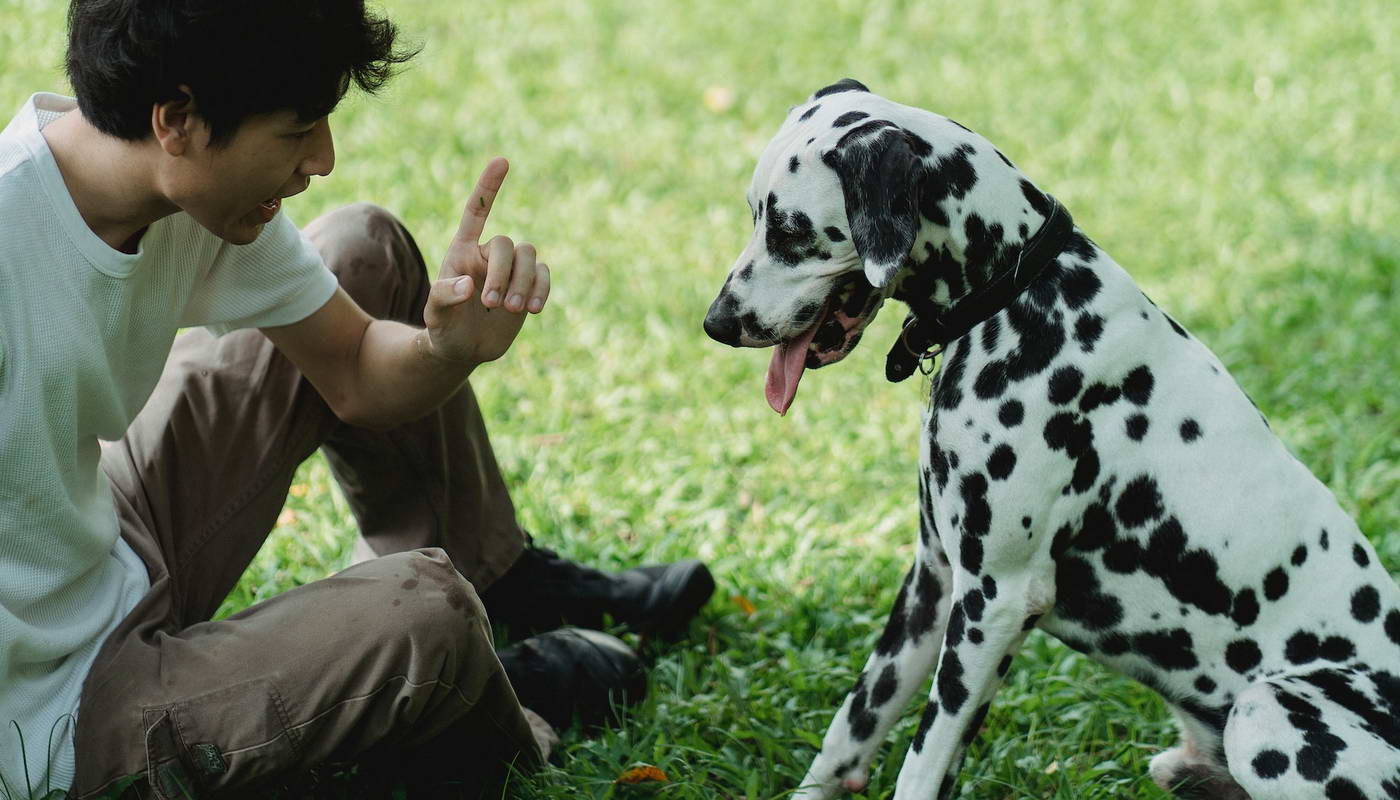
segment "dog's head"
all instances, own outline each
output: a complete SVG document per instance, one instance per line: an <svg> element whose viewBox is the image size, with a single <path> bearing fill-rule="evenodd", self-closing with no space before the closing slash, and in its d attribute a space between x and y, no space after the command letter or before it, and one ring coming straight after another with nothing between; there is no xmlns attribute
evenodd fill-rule
<svg viewBox="0 0 1400 800"><path fill-rule="evenodd" d="M703 327L711 338L731 346L775 347L765 389L770 405L781 414L790 406L803 370L837 362L851 352L887 297L896 296L917 272L919 291L931 294L941 279L944 295L965 268L969 247L962 201L975 185L985 160L998 159L988 170L1016 171L985 139L949 119L878 97L857 81L846 79L819 91L791 111L757 163L747 197L754 221L754 233L707 313ZM921 261L910 258L915 251L926 257Z"/></svg>

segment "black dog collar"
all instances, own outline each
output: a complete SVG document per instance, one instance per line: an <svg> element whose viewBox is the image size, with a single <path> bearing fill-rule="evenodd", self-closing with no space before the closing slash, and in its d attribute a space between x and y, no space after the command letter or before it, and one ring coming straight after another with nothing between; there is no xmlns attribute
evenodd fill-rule
<svg viewBox="0 0 1400 800"><path fill-rule="evenodd" d="M1049 214L1039 231L1023 246L1014 266L998 275L987 285L956 302L950 309L939 312L928 299L911 302L911 315L887 356L886 375L890 382L899 382L912 375L922 362L933 358L948 345L1011 304L1067 246L1074 224L1070 214L1055 198L1045 195L1052 205Z"/></svg>

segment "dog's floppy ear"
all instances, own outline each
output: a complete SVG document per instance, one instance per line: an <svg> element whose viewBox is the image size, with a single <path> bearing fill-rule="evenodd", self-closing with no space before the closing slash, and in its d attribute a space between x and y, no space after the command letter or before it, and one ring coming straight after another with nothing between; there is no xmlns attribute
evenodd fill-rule
<svg viewBox="0 0 1400 800"><path fill-rule="evenodd" d="M913 248L919 228L918 191L925 169L922 158L928 148L923 142L912 137L902 128L888 121L876 120L859 126L846 133L833 149L823 154L823 161L836 172L842 185L846 212L854 246L862 259L867 279L875 287L884 288L898 271Z"/></svg>

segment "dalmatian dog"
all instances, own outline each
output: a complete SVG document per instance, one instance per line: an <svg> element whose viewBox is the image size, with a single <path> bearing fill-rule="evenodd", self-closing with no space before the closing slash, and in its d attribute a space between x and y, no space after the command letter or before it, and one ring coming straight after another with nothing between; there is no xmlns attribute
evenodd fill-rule
<svg viewBox="0 0 1400 800"><path fill-rule="evenodd" d="M706 333L729 346L774 347L765 392L775 411L787 412L805 370L827 366L849 355L884 302L893 297L911 309L887 360L887 378L901 380L944 348L924 418L920 454L920 526L917 553L873 653L839 709L795 798L811 800L865 790L876 749L913 695L936 670L928 701L897 780L895 800L951 797L962 761L1022 640L1035 627L1161 693L1180 725L1181 743L1151 760L1150 777L1180 798L1279 800L1400 798L1400 589L1328 489L1288 452L1213 353L1146 297L1120 265L1073 224L1066 210L985 139L950 119L885 100L850 78L820 90L791 111L757 164L748 197L756 229L705 317Z"/></svg>

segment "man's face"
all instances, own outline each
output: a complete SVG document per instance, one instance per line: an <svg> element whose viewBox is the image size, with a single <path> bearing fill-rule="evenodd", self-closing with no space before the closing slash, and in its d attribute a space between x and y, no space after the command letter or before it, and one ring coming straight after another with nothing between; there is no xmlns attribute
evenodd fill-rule
<svg viewBox="0 0 1400 800"><path fill-rule="evenodd" d="M254 242L263 228L280 211L281 199L305 191L312 175L328 175L334 164L334 149L327 117L308 123L299 121L293 111L258 114L244 120L232 138L219 147L209 146L208 127L201 120L193 127L192 144L166 191L168 198L213 234L235 245Z"/></svg>

